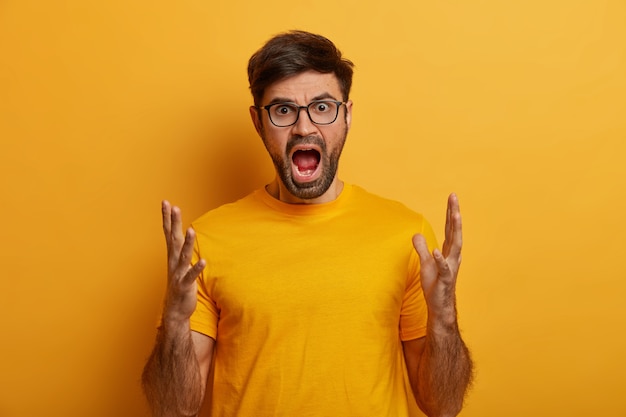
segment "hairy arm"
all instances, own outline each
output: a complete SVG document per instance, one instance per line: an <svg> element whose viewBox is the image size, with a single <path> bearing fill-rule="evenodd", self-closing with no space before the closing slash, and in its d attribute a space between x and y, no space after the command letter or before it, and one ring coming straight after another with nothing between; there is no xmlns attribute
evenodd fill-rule
<svg viewBox="0 0 626 417"><path fill-rule="evenodd" d="M403 347L412 390L419 406L428 417L440 417L456 416L461 410L466 392L471 382L472 376L472 364L469 352L457 331L439 333L430 329L426 336L422 338L404 342Z"/></svg>
<svg viewBox="0 0 626 417"><path fill-rule="evenodd" d="M461 410L466 393L471 383L473 371L473 367L469 351L462 339L458 327L457 319L455 286L461 259L462 236L461 229L461 219L458 202L456 195L451 195L448 202L445 237L442 252L435 249L431 255L423 236L417 234L413 240L415 248L420 258L422 286L428 309L428 320L426 337L404 342L403 346L410 383L418 405L430 417L443 417L456 416Z"/></svg>
<svg viewBox="0 0 626 417"><path fill-rule="evenodd" d="M215 340L209 337L190 330L189 320L197 304L197 288L196 279L202 271L205 265L203 259L191 266L191 260L195 238L194 229L188 229L186 236L183 236L180 210L164 200L162 208L163 227L167 245L168 261L168 278L163 313L162 323L158 331L155 346L145 366L142 376L142 383L146 397L151 407L154 417L169 417L196 416L200 411L204 395L207 377L211 364Z"/></svg>
<svg viewBox="0 0 626 417"><path fill-rule="evenodd" d="M155 417L195 416L199 413L203 400L206 387L206 380L212 357L215 341L209 337L189 330L188 323L168 326L163 325L159 329L154 349L146 364L142 377L142 383L146 397Z"/></svg>

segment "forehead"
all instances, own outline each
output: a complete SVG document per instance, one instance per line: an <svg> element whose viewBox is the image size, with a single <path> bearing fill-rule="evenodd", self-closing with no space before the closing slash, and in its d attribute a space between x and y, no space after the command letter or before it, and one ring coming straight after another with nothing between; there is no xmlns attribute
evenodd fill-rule
<svg viewBox="0 0 626 417"><path fill-rule="evenodd" d="M267 103L279 99L283 99L301 104L305 104L317 98L328 98L341 99L341 91L338 80L334 73L321 73L314 71L306 71L278 81L266 88L263 98L263 103Z"/></svg>

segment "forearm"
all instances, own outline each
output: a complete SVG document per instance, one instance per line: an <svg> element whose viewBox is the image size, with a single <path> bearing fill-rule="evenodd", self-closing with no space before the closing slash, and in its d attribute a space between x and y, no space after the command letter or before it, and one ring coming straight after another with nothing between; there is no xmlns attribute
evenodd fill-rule
<svg viewBox="0 0 626 417"><path fill-rule="evenodd" d="M424 412L430 417L441 417L456 416L461 410L466 392L472 380L472 363L469 351L461 338L456 320L456 312L452 318L451 314L446 320L435 318L429 319L428 328L423 351L417 371L417 385L414 389L417 401Z"/></svg>
<svg viewBox="0 0 626 417"><path fill-rule="evenodd" d="M159 329L154 349L146 364L142 377L143 388L153 413L153 417L182 417L195 416L199 413L202 403L205 385L201 377L200 367L195 352L188 321L180 323L163 324Z"/></svg>

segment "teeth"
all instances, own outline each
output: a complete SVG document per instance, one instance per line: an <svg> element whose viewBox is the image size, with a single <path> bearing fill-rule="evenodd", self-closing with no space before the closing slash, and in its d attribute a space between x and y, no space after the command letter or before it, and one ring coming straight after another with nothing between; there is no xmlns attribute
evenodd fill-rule
<svg viewBox="0 0 626 417"><path fill-rule="evenodd" d="M298 169L297 168L298 173L304 176L308 176L312 175L315 171L314 169L310 169L302 171L301 171Z"/></svg>

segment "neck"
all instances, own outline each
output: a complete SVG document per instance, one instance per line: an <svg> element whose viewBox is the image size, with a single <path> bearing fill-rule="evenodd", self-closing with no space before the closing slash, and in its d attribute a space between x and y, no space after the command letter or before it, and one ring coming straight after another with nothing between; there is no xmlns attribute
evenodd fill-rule
<svg viewBox="0 0 626 417"><path fill-rule="evenodd" d="M301 199L288 192L286 188L277 176L273 181L266 186L267 192L273 197L280 201L291 204L318 204L327 203L335 200L342 193L344 182L336 177L334 179L327 191L319 197L312 199Z"/></svg>

